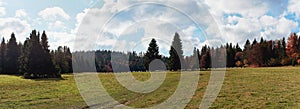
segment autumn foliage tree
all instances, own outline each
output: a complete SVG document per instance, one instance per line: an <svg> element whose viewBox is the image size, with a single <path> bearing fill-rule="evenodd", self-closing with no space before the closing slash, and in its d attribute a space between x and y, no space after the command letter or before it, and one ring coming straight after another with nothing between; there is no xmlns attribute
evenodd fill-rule
<svg viewBox="0 0 300 109"><path fill-rule="evenodd" d="M292 64L295 65L295 62L299 56L299 52L298 48L299 50L298 46L299 44L297 40L298 40L298 35L297 37L296 33L292 33L288 39L288 42L286 46L286 53L289 58L292 59Z"/></svg>

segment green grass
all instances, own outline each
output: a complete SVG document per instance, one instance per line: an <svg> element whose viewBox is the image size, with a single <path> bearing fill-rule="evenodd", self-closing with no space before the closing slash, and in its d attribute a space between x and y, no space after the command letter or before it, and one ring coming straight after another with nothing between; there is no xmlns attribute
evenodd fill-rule
<svg viewBox="0 0 300 109"><path fill-rule="evenodd" d="M300 67L276 67L272 68L239 68L227 69L226 76L221 91L216 100L212 105L211 108L285 108L296 108L300 107ZM63 79L49 79L31 80L23 79L20 77L14 76L0 75L0 108L79 108L83 108L87 106L81 97L77 88L73 75L63 75ZM135 93L129 90L128 90L118 83L113 74L108 73L104 74L98 74L104 86L112 97L120 102L132 107L150 107L158 104L164 101L171 96L176 89L179 81L180 76L179 73L169 72L166 77L166 79L162 85L155 91L147 94L143 94ZM196 92L192 99L189 103L186 108L197 108L200 104L208 83L210 75L210 71L202 71L198 73L201 74ZM150 78L150 73L133 73L135 78L141 81L144 81Z"/></svg>

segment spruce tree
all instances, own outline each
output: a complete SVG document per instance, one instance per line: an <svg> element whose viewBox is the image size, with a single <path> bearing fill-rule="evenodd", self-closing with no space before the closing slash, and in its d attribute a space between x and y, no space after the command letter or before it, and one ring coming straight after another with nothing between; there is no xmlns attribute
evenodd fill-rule
<svg viewBox="0 0 300 109"><path fill-rule="evenodd" d="M29 73L27 73L28 71L28 65L29 51L29 41L31 41L27 38L24 42L23 46L21 48L21 54L18 60L19 62L19 70L20 74L24 75Z"/></svg>
<svg viewBox="0 0 300 109"><path fill-rule="evenodd" d="M5 73L10 74L19 74L18 69L19 64L18 59L20 55L20 49L16 41L16 38L14 33L12 33L10 38L7 44L6 56L5 69Z"/></svg>
<svg viewBox="0 0 300 109"><path fill-rule="evenodd" d="M156 59L161 59L161 55L159 55L159 48L157 44L156 45L156 40L154 39L152 39L150 43L147 51L144 58L145 58L145 65L148 71L149 69L149 65L151 62L152 61ZM153 70L155 70L154 68Z"/></svg>
<svg viewBox="0 0 300 109"><path fill-rule="evenodd" d="M169 53L170 55L169 60L169 64L168 62L170 70L176 71L181 69L181 63L183 63L183 56L182 43L180 37L178 33L175 33L174 39L173 39L171 47Z"/></svg>
<svg viewBox="0 0 300 109"><path fill-rule="evenodd" d="M235 49L236 47L236 52L241 52L242 50L237 42Z"/></svg>
<svg viewBox="0 0 300 109"><path fill-rule="evenodd" d="M35 30L34 29L30 35L30 37L27 41L26 39L23 50L23 55L22 53L21 59L24 64L23 66L22 64L22 69L25 70L24 77L27 78L53 78L60 77L60 74L56 73L55 73L54 69L54 65L53 65L50 53L49 54L50 50L47 48L49 47L46 34L43 31L42 37L42 41L40 41L40 34Z"/></svg>
<svg viewBox="0 0 300 109"><path fill-rule="evenodd" d="M280 51L279 50L280 54L279 52L279 58L282 59L286 58L287 57L286 50L286 44L284 36L281 42Z"/></svg>
<svg viewBox="0 0 300 109"><path fill-rule="evenodd" d="M5 72L4 69L5 65L5 61L6 57L5 59L6 55L5 57L6 49L6 45L5 40L3 37L0 47L0 73L4 73Z"/></svg>
<svg viewBox="0 0 300 109"><path fill-rule="evenodd" d="M55 68L53 63L52 61L52 57L51 57L48 43L48 39L46 34L44 30L41 37L41 45L44 51L40 53L43 55L41 55L44 62L41 64L43 69L42 70L44 71L41 71L47 74L47 77L59 77L60 74L56 74Z"/></svg>

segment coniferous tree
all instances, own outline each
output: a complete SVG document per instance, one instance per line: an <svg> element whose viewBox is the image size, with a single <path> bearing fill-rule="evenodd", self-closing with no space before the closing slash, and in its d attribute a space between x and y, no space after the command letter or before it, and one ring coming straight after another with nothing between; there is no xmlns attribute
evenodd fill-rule
<svg viewBox="0 0 300 109"><path fill-rule="evenodd" d="M6 54L5 56L6 52L6 45L5 40L3 37L0 47L0 73L4 73L5 72L4 68L5 70L4 66L5 68L5 64Z"/></svg>
<svg viewBox="0 0 300 109"><path fill-rule="evenodd" d="M237 50L234 52L242 52L242 50L237 42L235 49Z"/></svg>
<svg viewBox="0 0 300 109"><path fill-rule="evenodd" d="M169 52L170 56L169 58L169 62L168 64L171 71L176 71L182 69L181 67L182 67L181 63L183 63L183 56L182 43L180 37L178 33L175 33L174 39L173 39L171 47Z"/></svg>
<svg viewBox="0 0 300 109"><path fill-rule="evenodd" d="M286 56L286 45L285 38L283 36L282 43L281 45L283 45L279 48L281 48L280 53L280 58L282 59L286 58L287 54Z"/></svg>
<svg viewBox="0 0 300 109"><path fill-rule="evenodd" d="M198 52L199 50L195 48L197 47L194 47L192 58L191 65L191 67L194 71L194 69L198 69L199 67L199 56Z"/></svg>
<svg viewBox="0 0 300 109"><path fill-rule="evenodd" d="M254 45L258 43L256 39L254 39L252 43L252 46L251 47L255 46Z"/></svg>
<svg viewBox="0 0 300 109"><path fill-rule="evenodd" d="M41 44L43 51L41 53L41 57L39 58L42 58L43 62L41 65L42 69L42 72L45 73L46 73L47 77L58 77L60 76L59 72L58 74L56 70L55 72L55 68L54 65L52 61L52 57L51 57L48 43L48 39L46 34L44 30L41 37Z"/></svg>
<svg viewBox="0 0 300 109"><path fill-rule="evenodd" d="M24 64L22 68L24 71L25 69L24 77L27 78L53 78L60 77L60 74L55 72L54 69L53 63L52 62L51 57L49 53L46 34L43 33L42 39L43 44L41 44L40 39L40 34L35 30L33 30L31 34L29 39L25 41L23 54L21 58L21 59Z"/></svg>
<svg viewBox="0 0 300 109"><path fill-rule="evenodd" d="M53 51L52 55L54 64L57 71L61 73L69 73L73 72L72 69L72 55L69 48L65 46L63 47L61 46L60 45L56 51ZM105 65L100 65L96 64L97 70L98 71L103 71L104 71L105 67ZM99 61L99 59L97 56L96 61ZM102 62L106 64L108 63L106 62ZM102 67L102 69L100 70L100 67ZM98 55L98 52L97 53Z"/></svg>
<svg viewBox="0 0 300 109"><path fill-rule="evenodd" d="M227 58L227 67L234 67L235 65L235 60L234 59L235 55L235 51L232 45L232 43L228 44L227 42L226 46L226 50L227 56L226 54Z"/></svg>
<svg viewBox="0 0 300 109"><path fill-rule="evenodd" d="M247 51L245 50L250 50L251 46L250 42L247 38L245 45L244 44L244 49L242 50Z"/></svg>
<svg viewBox="0 0 300 109"><path fill-rule="evenodd" d="M7 44L6 56L5 67L5 73L10 74L19 74L18 69L19 64L18 59L20 55L20 49L16 41L16 38L14 33L12 33L10 38Z"/></svg>
<svg viewBox="0 0 300 109"><path fill-rule="evenodd" d="M156 40L154 39L152 39L150 43L147 51L144 58L145 58L145 65L147 70L149 70L149 65L151 62L152 61L156 59L161 59L161 55L159 55L159 48L157 44L156 45ZM159 70L159 68L157 69L151 69L154 70Z"/></svg>
<svg viewBox="0 0 300 109"><path fill-rule="evenodd" d="M211 68L211 60L210 47L208 47L205 45L206 46L202 47L201 53L200 68L205 69Z"/></svg>
<svg viewBox="0 0 300 109"><path fill-rule="evenodd" d="M20 67L19 65L19 70L20 74L24 75L25 73L29 74L27 73L28 69L28 65L29 51L28 52L29 48L29 39L27 38L24 42L23 46L20 48L21 53L19 58L18 59L19 63Z"/></svg>

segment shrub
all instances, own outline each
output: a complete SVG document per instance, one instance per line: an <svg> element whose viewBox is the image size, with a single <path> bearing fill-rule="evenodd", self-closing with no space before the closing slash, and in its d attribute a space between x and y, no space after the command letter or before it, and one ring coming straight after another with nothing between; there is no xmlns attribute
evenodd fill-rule
<svg viewBox="0 0 300 109"><path fill-rule="evenodd" d="M281 63L281 65L285 66L286 65L290 65L291 64L291 60L287 58L283 59L282 59L280 63Z"/></svg>
<svg viewBox="0 0 300 109"><path fill-rule="evenodd" d="M281 64L279 60L277 59L272 58L268 61L268 65L271 66L279 66Z"/></svg>
<svg viewBox="0 0 300 109"><path fill-rule="evenodd" d="M243 67L244 64L240 61L237 61L236 64L237 67Z"/></svg>

